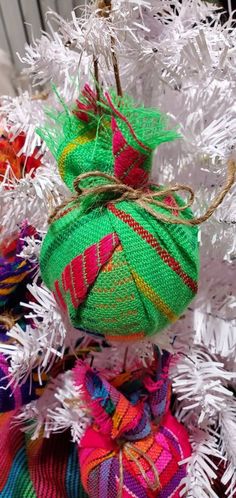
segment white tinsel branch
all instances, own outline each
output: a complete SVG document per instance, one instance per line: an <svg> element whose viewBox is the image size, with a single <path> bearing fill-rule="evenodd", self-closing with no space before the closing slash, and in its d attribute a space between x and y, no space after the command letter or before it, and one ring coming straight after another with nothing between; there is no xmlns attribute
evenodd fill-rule
<svg viewBox="0 0 236 498"><path fill-rule="evenodd" d="M10 175L10 169L7 169L4 179L0 184L0 196L2 236L10 234L17 230L21 224L25 219L39 231L45 230L47 226L48 218L55 207L60 204L66 195L68 195L68 190L63 183L53 163L38 167L34 174L29 173L19 180Z"/></svg>
<svg viewBox="0 0 236 498"><path fill-rule="evenodd" d="M185 415L185 422L189 417L190 421L193 413L199 427L207 421L214 423L217 421L220 412L226 409L233 396L232 391L228 389L228 383L232 382L236 377L236 373L227 371L222 362L217 361L217 358L202 349L194 348L186 355L180 355L179 361L176 361L171 373L173 381L173 391L177 394L177 399L180 404Z"/></svg>
<svg viewBox="0 0 236 498"><path fill-rule="evenodd" d="M44 437L48 438L53 433L62 432L70 428L73 442L79 443L87 427L91 420L87 409L84 404L81 387L76 385L73 380L73 375L71 370L62 374L60 374L49 382L40 398L27 404L15 419L25 425L23 430L30 433L32 439L37 439L42 430Z"/></svg>
<svg viewBox="0 0 236 498"><path fill-rule="evenodd" d="M48 289L43 286L39 286L35 283L27 286L35 300L28 303L21 303L23 307L28 308L31 312L24 318L32 320L32 325L27 325L25 331L17 324L10 329L7 334L14 342L10 345L0 344L0 350L10 358L9 376L10 378L9 383L23 383L31 374L32 370L36 368L40 379L42 372L49 371L56 359L61 359L64 355L65 350L73 352L76 344L79 339L84 338L82 333L64 324L63 318L52 293Z"/></svg>
<svg viewBox="0 0 236 498"><path fill-rule="evenodd" d="M187 476L182 480L183 488L180 494L181 497L192 498L223 498L216 495L212 487L212 480L217 479L217 465L213 460L214 457L222 459L222 456L218 448L217 438L207 427L205 431L195 427L190 431L191 435L190 439L192 447L192 455L182 463L187 463Z"/></svg>
<svg viewBox="0 0 236 498"><path fill-rule="evenodd" d="M235 497L236 487L236 401L232 400L227 406L226 409L221 411L219 418L220 445L221 450L227 461L226 469L222 478L222 483L228 487L226 492L228 497L231 498Z"/></svg>

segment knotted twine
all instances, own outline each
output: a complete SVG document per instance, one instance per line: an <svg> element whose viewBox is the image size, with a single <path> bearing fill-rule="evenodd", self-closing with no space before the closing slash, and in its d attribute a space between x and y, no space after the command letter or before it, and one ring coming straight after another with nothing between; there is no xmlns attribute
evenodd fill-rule
<svg viewBox="0 0 236 498"><path fill-rule="evenodd" d="M49 218L49 224L60 218L63 214L62 210L68 206L67 212L77 208L77 203L69 208L69 204L75 201L79 203L85 199L94 198L92 205L94 207L98 205L106 205L110 203L115 203L127 200L134 202L137 204L158 220L172 224L176 224L192 226L199 225L209 219L222 202L234 183L236 172L236 162L233 160L229 160L227 166L227 177L222 189L209 206L206 212L202 216L189 219L184 219L177 217L167 216L153 209L152 205L161 207L168 210L180 212L192 206L195 199L195 194L192 188L184 184L178 184L161 189L157 184L151 184L149 188L137 189L133 188L123 183L113 175L107 174L100 171L93 171L81 174L74 180L74 187L76 194L57 207ZM167 205L161 198L180 191L184 191L190 194L188 201L182 206L176 205L175 207ZM82 181L93 178L107 179L109 183L85 187L82 186ZM104 194L109 194L109 200L103 195ZM151 190L157 188L160 190Z"/></svg>
<svg viewBox="0 0 236 498"><path fill-rule="evenodd" d="M127 442L122 443L121 444L121 448L119 452L119 489L118 493L117 498L122 498L123 492L124 477L123 460L123 454L127 453L126 454L136 465L141 474L149 489L153 491L157 491L160 487L159 473L152 459L145 452L138 448L134 444ZM153 472L154 478L153 482L149 479L145 470L140 463L133 453L135 452L141 456L150 466Z"/></svg>

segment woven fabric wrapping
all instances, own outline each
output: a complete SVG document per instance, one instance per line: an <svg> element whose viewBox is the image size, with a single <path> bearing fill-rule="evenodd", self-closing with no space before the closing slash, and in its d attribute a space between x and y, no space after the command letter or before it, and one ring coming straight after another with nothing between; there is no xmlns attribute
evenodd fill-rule
<svg viewBox="0 0 236 498"><path fill-rule="evenodd" d="M5 176L8 169L9 169L9 179L19 179L23 177L29 172L34 177L34 172L41 164L41 156L38 155L37 146L30 157L22 153L22 151L25 141L26 137L24 133L20 133L15 139L12 139L11 135L5 134L7 135L0 136L0 183Z"/></svg>
<svg viewBox="0 0 236 498"><path fill-rule="evenodd" d="M70 441L70 435L68 432L51 436L49 440L41 437L36 440L31 440L29 435L23 433L20 426L13 420L17 412L14 410L0 415L0 430L1 434L0 441L0 498L86 498L87 496L81 485L76 445Z"/></svg>
<svg viewBox="0 0 236 498"><path fill-rule="evenodd" d="M45 283L54 293L59 304L70 317L73 326L117 340L128 340L139 339L157 332L176 320L182 313L196 293L199 267L197 228L191 226L175 225L159 221L134 201L126 200L111 203L110 193L98 196L90 196L70 203L50 226L42 247L41 256L41 272ZM102 100L102 115L96 113L96 99L87 87L83 95L84 100L78 103L74 114L67 110L58 116L56 126L41 133L57 159L61 176L72 191L75 178L81 173L99 170L113 175L129 187L150 190L149 175L151 169L152 153L159 144L176 137L176 132L166 130L165 118L155 110L135 107L129 100L124 99L118 108L107 95L108 103ZM161 199L165 204L172 207L171 211L163 207L151 205L158 213L188 219L193 216L189 208L178 214L176 205L185 205L178 195L168 195ZM102 185L107 179L94 177L83 181L83 187Z"/></svg>
<svg viewBox="0 0 236 498"><path fill-rule="evenodd" d="M86 401L94 418L94 424L87 429L78 449L81 472L82 483L90 498L180 498L181 482L186 475L186 469L184 465L179 465L180 461L191 455L191 451L187 433L183 426L172 416L169 409L170 385L167 374L169 359L167 353L161 358L156 359L151 369L151 374L147 372L139 378L135 378L135 374L131 374L130 380L120 385L119 389L114 387L114 382L107 382L102 376L97 374L81 362L77 363L74 372L76 382L83 387ZM161 360L161 368L154 369ZM115 379L115 385L119 384L119 379Z"/></svg>
<svg viewBox="0 0 236 498"><path fill-rule="evenodd" d="M9 245L3 246L1 248L2 257L0 257L0 312L1 312L10 307L10 302L16 290L18 291L17 300L20 301L19 296L19 286L25 286L34 276L37 264L18 256L24 247L24 237L30 236L37 239L38 235L35 229L25 222L22 225L21 229L17 236Z"/></svg>

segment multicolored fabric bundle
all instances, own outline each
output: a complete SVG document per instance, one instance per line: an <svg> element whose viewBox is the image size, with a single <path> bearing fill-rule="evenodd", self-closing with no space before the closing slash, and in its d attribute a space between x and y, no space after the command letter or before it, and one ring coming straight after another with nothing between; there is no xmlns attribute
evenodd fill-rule
<svg viewBox="0 0 236 498"><path fill-rule="evenodd" d="M114 340L133 340L152 335L178 319L197 291L199 257L196 227L159 221L133 199L117 199L114 190L82 196L70 203L57 214L48 231L41 252L41 271L44 282L54 293L59 304L69 316L74 327L104 335ZM140 192L151 192L159 189L149 182L153 151L160 143L175 139L177 132L166 130L166 118L156 110L136 107L127 97L118 102L107 94L102 98L99 106L92 91L87 86L73 113L67 110L56 117L56 125L40 133L58 160L60 174L70 189L74 192L74 183L79 174L90 172L89 178L82 179L76 189L103 187L111 183L102 174L112 174L114 181ZM193 217L189 208L178 212L178 206L184 206L184 202L178 195L160 195L161 205L149 205L158 214L188 220Z"/></svg>
<svg viewBox="0 0 236 498"><path fill-rule="evenodd" d="M28 236L39 238L36 230L26 222L23 223L20 231L16 238L8 245L2 246L1 250L3 257L0 258L0 310L3 310L9 303L9 301L16 290L22 283L26 284L29 276L32 278L34 274L37 264L20 257L19 255L24 245L24 238ZM19 294L18 297L18 302L19 300Z"/></svg>
<svg viewBox="0 0 236 498"><path fill-rule="evenodd" d="M11 134L5 134L0 137L0 182L2 181L6 173L7 170L10 166L10 178L19 180L21 178L25 176L25 174L30 173L33 177L35 171L41 164L41 157L38 153L38 149L36 147L31 156L27 156L21 152L25 143L26 137L24 133L20 133L15 139L12 139Z"/></svg>
<svg viewBox="0 0 236 498"><path fill-rule="evenodd" d="M14 419L17 412L15 410L0 415L0 430L1 434L0 443L0 498L86 498L86 495L81 485L76 445L70 441L70 434L67 432L61 434L53 435L48 439L41 437L36 440L31 440L29 434L25 434L21 431L21 427L15 423Z"/></svg>
<svg viewBox="0 0 236 498"><path fill-rule="evenodd" d="M76 382L83 387L86 402L94 419L94 424L87 429L78 449L81 472L82 483L90 498L180 498L181 481L186 475L185 465L179 465L181 461L191 455L191 451L187 433L183 426L172 416L169 409L170 385L168 378L168 370L169 356L167 352L163 357L157 356L151 368L151 373L144 372L139 379L137 373L131 375L130 379L119 385L119 378L110 383L79 361L74 371Z"/></svg>

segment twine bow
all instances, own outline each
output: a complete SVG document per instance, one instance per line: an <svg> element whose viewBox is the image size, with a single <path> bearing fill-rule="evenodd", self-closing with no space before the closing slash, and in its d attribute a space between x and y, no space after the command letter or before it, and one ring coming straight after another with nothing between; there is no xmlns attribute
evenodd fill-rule
<svg viewBox="0 0 236 498"><path fill-rule="evenodd" d="M118 493L117 498L122 498L123 493L124 477L123 459L123 455L126 454L129 459L135 463L143 478L145 482L150 490L155 491L161 487L159 477L158 471L152 459L145 452L138 448L133 444L128 442L124 442L121 446L119 453L119 471L120 475L119 484L119 489ZM152 481L149 479L145 470L134 453L136 453L142 457L150 466L153 472L154 480Z"/></svg>
<svg viewBox="0 0 236 498"><path fill-rule="evenodd" d="M191 226L198 225L209 219L216 209L222 202L224 198L234 183L236 171L236 162L232 160L228 161L227 177L222 189L209 206L205 214L197 218L187 219L171 216L167 216L151 207L153 206L161 207L167 210L180 212L185 210L193 204L195 197L193 189L187 185L179 184L160 189L157 184L151 184L149 190L145 189L135 189L123 183L116 177L99 171L93 171L81 174L74 180L74 187L77 194L55 209L54 213L49 217L49 223L55 221L63 215L62 210L70 203L74 201L81 201L90 197L91 203L95 206L101 204L106 205L110 203L115 203L128 200L136 203L158 220L173 224L186 225ZM175 205L174 207L166 204L163 198L170 195L174 192L180 192L181 190L190 194L188 201L183 206ZM83 181L94 178L106 179L108 183L103 183L99 185L83 186ZM67 212L75 208L75 205L67 209ZM102 194L108 194L109 200L106 195ZM160 190L153 190L158 188Z"/></svg>

